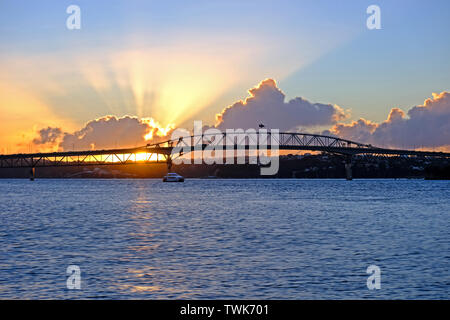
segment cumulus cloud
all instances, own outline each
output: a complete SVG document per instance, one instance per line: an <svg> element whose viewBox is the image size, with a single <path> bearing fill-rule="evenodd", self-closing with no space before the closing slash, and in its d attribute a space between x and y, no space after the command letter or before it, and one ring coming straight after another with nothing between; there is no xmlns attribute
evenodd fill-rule
<svg viewBox="0 0 450 320"><path fill-rule="evenodd" d="M300 126L312 126L329 125L346 118L347 114L343 109L336 105L316 103L312 103L305 99L300 97L295 98L287 102L285 100L285 95L277 86L276 82L272 79L266 79L260 83L257 87L249 90L250 97L246 98L245 101L239 101L224 109L221 113L216 116L217 122L216 126L220 129L233 128L242 128L244 129L257 127L259 123L263 123L268 127L283 130L292 130Z"/></svg>
<svg viewBox="0 0 450 320"><path fill-rule="evenodd" d="M253 89L249 90L250 96L243 101L237 102L223 110L217 117L216 128L223 130L229 128L240 128L245 129L257 127L259 123L263 123L269 128L277 128L284 131L295 130L301 127L308 127L332 125L331 129L323 131L324 134L336 136L347 139L379 146L398 148L442 147L446 149L450 149L450 93L445 91L439 94L435 94L421 105L414 106L407 113L398 108L393 108L385 121L378 123L362 118L350 123L341 123L349 114L336 105L329 104L313 103L299 97L286 102L285 95L277 86L275 81L271 79L266 79ZM169 139L174 129L172 125L164 127L151 118L105 116L86 123L84 127L74 132L65 132L62 128L50 127L41 129L32 143L40 149L57 151L121 148L134 147ZM208 129L208 124L203 129Z"/></svg>
<svg viewBox="0 0 450 320"><path fill-rule="evenodd" d="M111 116L105 116L91 121L90 121L81 129L72 133L65 132L60 128L50 128L43 129L38 132L39 136L33 140L34 145L52 144L56 144L59 150L67 151L72 150L105 149L114 148L124 148L141 146L151 142L156 142L169 137L174 126L163 127L152 118L140 118L128 116L121 117Z"/></svg>
<svg viewBox="0 0 450 320"><path fill-rule="evenodd" d="M39 136L31 141L35 144L48 144L48 143L52 144L56 142L62 136L63 132L61 128L57 128L47 127L49 128L44 128L38 131Z"/></svg>
<svg viewBox="0 0 450 320"><path fill-rule="evenodd" d="M433 97L426 100L423 105L414 106L406 113L398 108L391 109L387 119L381 123L375 123L365 119L360 119L349 124L336 124L330 130L323 132L326 134L332 134L344 138L361 142L369 143L381 146L403 148L436 147L443 147L450 146L450 93L445 91L439 94L433 93Z"/></svg>

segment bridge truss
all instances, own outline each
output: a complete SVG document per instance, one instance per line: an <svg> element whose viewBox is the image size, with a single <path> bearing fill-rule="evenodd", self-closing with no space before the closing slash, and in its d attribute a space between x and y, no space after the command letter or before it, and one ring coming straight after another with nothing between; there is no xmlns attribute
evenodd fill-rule
<svg viewBox="0 0 450 320"><path fill-rule="evenodd" d="M390 156L450 159L450 153L381 148L370 145L330 136L300 133L279 133L275 134L268 132L264 139L259 135L254 135L242 132L230 134L224 133L182 137L136 148L99 150L20 154L0 155L0 168L34 168L40 167L119 165L145 163L166 163L170 171L173 158L182 156L193 151L203 151L220 145L227 150L278 150L315 151L341 155L345 156L346 166L351 176L351 162L353 156L360 155L392 157Z"/></svg>

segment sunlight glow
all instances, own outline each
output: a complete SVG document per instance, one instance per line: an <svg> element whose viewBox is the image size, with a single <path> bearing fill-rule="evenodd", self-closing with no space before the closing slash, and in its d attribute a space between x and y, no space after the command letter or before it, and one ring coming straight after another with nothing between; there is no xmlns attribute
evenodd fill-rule
<svg viewBox="0 0 450 320"><path fill-rule="evenodd" d="M85 158L75 157L69 157L68 162L76 162L82 159L84 163L95 162L101 162L107 164L113 164L141 162L141 163L150 162L165 162L165 158L162 154L148 153L129 153L127 154L105 154L92 156L90 155ZM61 161L66 159L62 157L56 157L54 161Z"/></svg>
<svg viewBox="0 0 450 320"><path fill-rule="evenodd" d="M108 107L110 112L114 114L135 114L141 118L152 116L165 127L181 124L210 104L233 84L233 67L234 59L229 59L225 62L222 55L213 56L190 49L181 45L167 53L167 48L137 49L116 52L106 57L88 57L79 61L80 70L84 78Z"/></svg>
<svg viewBox="0 0 450 320"><path fill-rule="evenodd" d="M18 86L13 85L0 82L0 154L15 153L28 153L33 152L31 141L35 137L37 129L53 126L63 126L68 129L76 127L72 122L57 115L47 105L47 104L36 96ZM46 152L57 151L53 146L43 146L42 151Z"/></svg>
<svg viewBox="0 0 450 320"><path fill-rule="evenodd" d="M156 128L156 130L150 130L144 137L146 141L153 139L155 134L159 137L163 137L167 135L170 131L176 127L172 124L169 124L165 127L163 127L157 122L152 118L144 118L143 117L142 122L146 123L152 128Z"/></svg>

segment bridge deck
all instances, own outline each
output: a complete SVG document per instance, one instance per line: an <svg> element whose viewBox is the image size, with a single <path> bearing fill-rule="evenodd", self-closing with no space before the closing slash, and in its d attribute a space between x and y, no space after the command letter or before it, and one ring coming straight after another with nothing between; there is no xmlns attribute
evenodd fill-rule
<svg viewBox="0 0 450 320"><path fill-rule="evenodd" d="M271 139L268 146L260 147L256 144L249 143L252 138L247 134L233 136L232 142L226 134L212 138L210 135L183 137L176 140L170 140L156 144L135 148L76 151L41 153L20 154L0 155L0 168L41 167L58 166L91 165L122 164L170 162L172 157L198 150L213 149L215 144L222 142L223 149L234 150L276 149L281 150L315 151L346 155L346 156L361 155L394 156L408 156L450 159L450 153L380 148L334 137L299 133L278 133L275 140ZM218 141L214 142L213 140L218 137Z"/></svg>

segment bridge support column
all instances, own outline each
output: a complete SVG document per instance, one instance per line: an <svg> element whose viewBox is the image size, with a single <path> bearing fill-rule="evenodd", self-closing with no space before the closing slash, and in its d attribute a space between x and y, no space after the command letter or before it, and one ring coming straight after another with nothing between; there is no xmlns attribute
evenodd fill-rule
<svg viewBox="0 0 450 320"><path fill-rule="evenodd" d="M171 156L167 156L167 161L166 159L167 163L168 173L172 172L171 171L172 165L172 161Z"/></svg>
<svg viewBox="0 0 450 320"><path fill-rule="evenodd" d="M30 169L29 176L30 181L34 181L35 179L35 167L33 167Z"/></svg>
<svg viewBox="0 0 450 320"><path fill-rule="evenodd" d="M352 180L352 157L353 156L349 155L347 156L346 157L345 162L346 180Z"/></svg>

